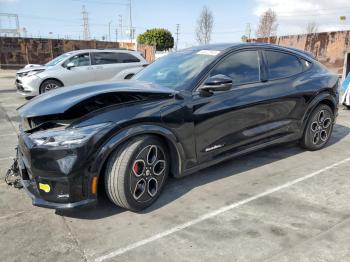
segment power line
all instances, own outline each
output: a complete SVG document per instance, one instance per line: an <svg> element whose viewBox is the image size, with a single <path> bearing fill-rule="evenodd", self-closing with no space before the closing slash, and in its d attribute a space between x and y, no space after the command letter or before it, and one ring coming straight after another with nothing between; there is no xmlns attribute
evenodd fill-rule
<svg viewBox="0 0 350 262"><path fill-rule="evenodd" d="M113 2L105 1L101 1L85 0L71 0L77 2L82 2L88 4L106 5L127 5L129 4L118 2Z"/></svg>

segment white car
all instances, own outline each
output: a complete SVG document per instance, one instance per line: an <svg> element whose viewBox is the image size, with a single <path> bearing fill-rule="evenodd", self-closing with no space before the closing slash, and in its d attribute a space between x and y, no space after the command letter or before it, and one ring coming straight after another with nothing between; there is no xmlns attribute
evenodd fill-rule
<svg viewBox="0 0 350 262"><path fill-rule="evenodd" d="M117 49L113 50L109 49L104 49L100 50L94 49L91 50L78 50L65 53L52 60L43 66L37 65L29 65L17 72L15 84L19 93L27 97L32 97L63 86L70 86L90 82L103 81L107 81L112 79L118 75L118 79L129 79L149 63L138 52L129 50Z"/></svg>

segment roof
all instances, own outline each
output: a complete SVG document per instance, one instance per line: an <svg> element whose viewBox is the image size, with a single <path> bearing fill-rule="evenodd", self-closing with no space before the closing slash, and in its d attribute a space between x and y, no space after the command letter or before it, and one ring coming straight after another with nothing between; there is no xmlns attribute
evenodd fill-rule
<svg viewBox="0 0 350 262"><path fill-rule="evenodd" d="M224 51L224 50L232 48L241 44L243 43L219 43L217 44L211 44L195 46L189 48L186 50L211 50Z"/></svg>
<svg viewBox="0 0 350 262"><path fill-rule="evenodd" d="M137 51L128 49L118 48L120 49L116 48L109 48L107 49L82 49L69 51L66 53L75 53L92 52L99 52L110 51L114 52L112 51L130 52L134 53L135 51L137 54Z"/></svg>
<svg viewBox="0 0 350 262"><path fill-rule="evenodd" d="M243 42L241 43L225 43L213 44L203 45L191 47L184 50L191 50L195 51L200 50L211 50L224 51L236 48L249 47L265 47L278 49L280 50L291 51L295 53L315 59L314 55L312 53L302 50L295 48L287 47L274 44L266 43L249 43Z"/></svg>

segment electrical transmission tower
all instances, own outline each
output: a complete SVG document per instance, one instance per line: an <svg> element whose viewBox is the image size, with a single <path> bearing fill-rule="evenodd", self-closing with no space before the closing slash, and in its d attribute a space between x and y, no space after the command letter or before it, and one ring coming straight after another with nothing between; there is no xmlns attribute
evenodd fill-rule
<svg viewBox="0 0 350 262"><path fill-rule="evenodd" d="M85 40L89 40L90 38L89 20L88 16L88 12L86 10L85 5L82 6L83 26L83 39Z"/></svg>
<svg viewBox="0 0 350 262"><path fill-rule="evenodd" d="M19 19L17 14L5 13L0 13L0 36L3 35L8 35L18 37L20 37L20 32ZM8 19L8 25L3 25L6 23L3 23L5 19ZM12 22L15 21L15 27L11 26L11 22Z"/></svg>
<svg viewBox="0 0 350 262"><path fill-rule="evenodd" d="M179 29L180 25L178 24L176 24L176 42L175 51L178 51L178 47L179 37Z"/></svg>

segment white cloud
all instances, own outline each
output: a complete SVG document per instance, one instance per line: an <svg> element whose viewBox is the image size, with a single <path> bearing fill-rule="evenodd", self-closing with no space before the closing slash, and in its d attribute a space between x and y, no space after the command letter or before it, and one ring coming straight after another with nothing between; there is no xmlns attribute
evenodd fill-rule
<svg viewBox="0 0 350 262"><path fill-rule="evenodd" d="M346 0L272 0L255 0L257 5L254 11L255 16L260 16L265 11L270 8L274 10L277 13L279 26L278 33L280 35L305 33L308 22L315 22L318 26L320 31L329 31L350 29L350 15L346 15L350 13L350 1ZM340 21L340 16L344 15L348 17L346 21Z"/></svg>

